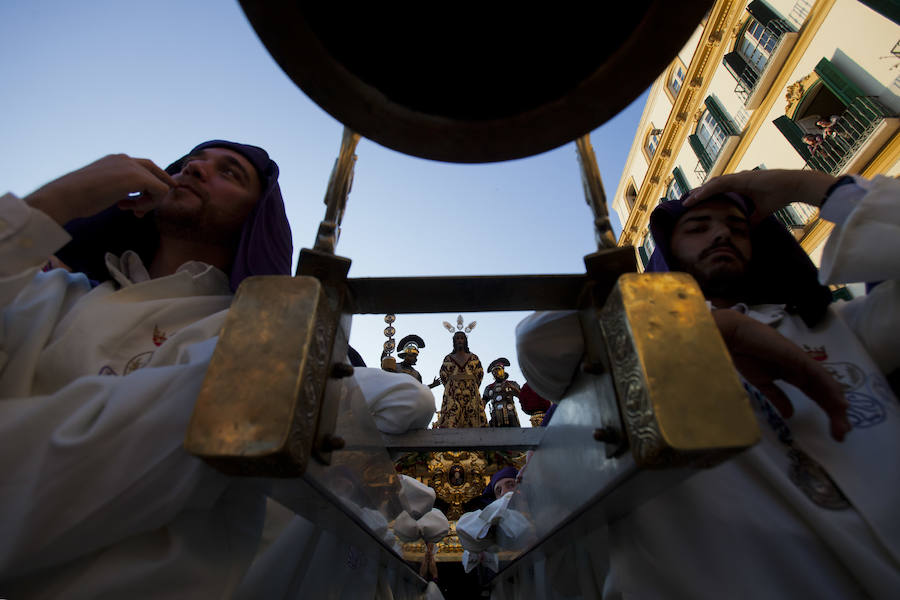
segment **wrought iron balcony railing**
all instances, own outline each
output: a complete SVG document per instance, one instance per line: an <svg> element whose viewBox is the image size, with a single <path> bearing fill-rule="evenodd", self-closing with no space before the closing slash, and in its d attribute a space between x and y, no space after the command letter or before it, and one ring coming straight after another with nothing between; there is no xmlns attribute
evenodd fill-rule
<svg viewBox="0 0 900 600"><path fill-rule="evenodd" d="M848 162L865 143L878 126L887 118L895 116L890 109L873 97L859 96L854 98L833 124L822 133L821 138L817 137L811 146L809 156L806 160L808 167L835 175L841 172Z"/></svg>

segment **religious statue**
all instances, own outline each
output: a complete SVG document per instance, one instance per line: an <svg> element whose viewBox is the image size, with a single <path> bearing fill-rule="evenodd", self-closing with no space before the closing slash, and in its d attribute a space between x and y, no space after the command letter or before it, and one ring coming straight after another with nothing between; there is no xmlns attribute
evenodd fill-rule
<svg viewBox="0 0 900 600"><path fill-rule="evenodd" d="M486 407L490 401L490 412L491 416L490 427L520 427L515 407L514 397L518 397L520 393L519 385L514 381L510 381L504 367L511 366L508 359L501 357L489 364L489 371L495 380L484 389L483 400Z"/></svg>
<svg viewBox="0 0 900 600"><path fill-rule="evenodd" d="M405 373L413 377L422 383L422 379L421 375L414 367L418 360L419 349L425 347L424 339L417 335L412 334L406 336L400 340L398 356L402 359L402 362L396 365L396 372ZM433 388L441 384L440 379L436 377L428 387Z"/></svg>
<svg viewBox="0 0 900 600"><path fill-rule="evenodd" d="M440 371L440 382L445 386L440 414L435 426L440 428L487 427L487 421L479 394L479 390L484 371L478 356L469 351L467 333L473 329L476 323L472 322L463 331L461 315L457 321L457 330L453 335L453 351L444 358ZM454 327L444 321L444 326L452 332Z"/></svg>

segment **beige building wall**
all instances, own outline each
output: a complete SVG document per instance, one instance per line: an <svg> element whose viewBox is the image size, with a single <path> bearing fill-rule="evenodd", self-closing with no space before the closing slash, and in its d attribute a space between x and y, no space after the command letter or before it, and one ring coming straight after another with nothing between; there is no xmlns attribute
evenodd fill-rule
<svg viewBox="0 0 900 600"><path fill-rule="evenodd" d="M872 96L884 106L886 117L877 122L876 130L859 138L865 142L857 152L849 154L839 173L853 172L871 176L877 174L900 175L900 120L889 118L900 113L900 26L856 0L770 0L766 2L796 33L785 35L772 55L749 104L737 92L738 80L723 64L723 56L736 50L736 41L743 36L751 2L719 0L671 65L653 85L611 205L624 225L619 244L632 244L637 248L646 242L648 216L659 199L665 195L677 166L689 187L696 187L708 176L757 168L809 168L806 160L772 121L791 115L801 102L788 106L787 88L812 74L823 57L866 96ZM712 168L705 168L688 141L705 110L705 99L712 96L738 131L726 141ZM817 219L814 209L798 205L793 215L804 222L791 228L817 265L830 225ZM674 66L681 64L689 74L677 98L666 90ZM649 157L646 151L647 133L653 128L663 128L656 156ZM632 183L637 192L633 205L626 196Z"/></svg>

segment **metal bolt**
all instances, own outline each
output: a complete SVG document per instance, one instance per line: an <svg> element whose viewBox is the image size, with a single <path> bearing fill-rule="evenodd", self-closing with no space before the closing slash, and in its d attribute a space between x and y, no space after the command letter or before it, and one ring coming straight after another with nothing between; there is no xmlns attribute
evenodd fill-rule
<svg viewBox="0 0 900 600"><path fill-rule="evenodd" d="M331 373L331 377L339 379L347 377L352 376L354 372L353 366L345 363L335 363L332 368Z"/></svg>
<svg viewBox="0 0 900 600"><path fill-rule="evenodd" d="M346 445L345 441L342 437L327 434L323 437L321 446L324 451L335 451L343 449Z"/></svg>

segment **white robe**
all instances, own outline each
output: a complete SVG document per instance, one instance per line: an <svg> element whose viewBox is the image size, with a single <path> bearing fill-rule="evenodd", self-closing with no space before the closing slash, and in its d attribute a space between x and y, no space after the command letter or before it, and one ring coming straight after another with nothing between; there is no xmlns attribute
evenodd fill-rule
<svg viewBox="0 0 900 600"><path fill-rule="evenodd" d="M739 456L669 489L589 538L608 548L609 558L598 559L599 568L608 572L604 588L605 598L895 598L900 592L900 484L896 475L900 461L900 407L883 376L900 366L900 182L883 177L855 186L844 186L827 202L821 216L837 223L824 251L820 277L823 283L887 280L865 297L831 305L825 319L812 329L777 305L734 307L766 323L810 352L839 380L850 403L849 417L854 427L842 444L830 439L827 417L816 404L794 387L778 382L794 404L795 416L785 421L757 391L748 389L760 423L762 442ZM557 349L544 344L549 338L566 347L566 356L580 356L583 348L578 321L571 313L538 313L527 318L518 327L519 362L533 389L551 399L559 399L578 363L561 359ZM813 465L819 464L840 489L837 494Z"/></svg>
<svg viewBox="0 0 900 600"><path fill-rule="evenodd" d="M200 262L188 262L171 275L151 280L137 255L127 252L120 259L108 254L106 262L113 279L93 288L84 276L60 270L39 271L47 259L70 239L63 229L43 214L8 193L0 198L0 553L0 598L224 598L232 595L256 551L265 512L265 497L252 480L226 477L187 453L182 446L185 430L232 296L225 272ZM434 410L431 392L410 378L402 381L374 375L363 386L379 426L390 432L428 425Z"/></svg>

